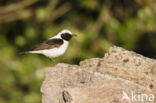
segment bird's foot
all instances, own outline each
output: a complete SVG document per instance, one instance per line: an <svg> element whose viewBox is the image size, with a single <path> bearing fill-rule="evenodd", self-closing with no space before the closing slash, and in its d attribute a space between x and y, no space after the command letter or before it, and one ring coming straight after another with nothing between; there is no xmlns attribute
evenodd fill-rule
<svg viewBox="0 0 156 103"><path fill-rule="evenodd" d="M51 59L52 63L56 63L56 62L52 57Z"/></svg>

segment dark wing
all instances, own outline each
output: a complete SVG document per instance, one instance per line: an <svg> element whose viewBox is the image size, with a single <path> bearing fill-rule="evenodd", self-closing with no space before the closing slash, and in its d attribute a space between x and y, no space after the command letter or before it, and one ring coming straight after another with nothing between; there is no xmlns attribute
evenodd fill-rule
<svg viewBox="0 0 156 103"><path fill-rule="evenodd" d="M59 47L63 44L63 40L61 39L55 38L57 39L50 39L43 42L36 46L37 47L32 50L34 51L47 49L57 48Z"/></svg>

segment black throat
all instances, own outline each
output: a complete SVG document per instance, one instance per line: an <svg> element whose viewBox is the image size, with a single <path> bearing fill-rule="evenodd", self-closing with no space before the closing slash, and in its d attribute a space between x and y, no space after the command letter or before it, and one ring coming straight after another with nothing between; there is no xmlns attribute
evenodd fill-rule
<svg viewBox="0 0 156 103"><path fill-rule="evenodd" d="M67 40L65 41L70 41L72 37L72 35L68 33L62 33L61 35L62 39Z"/></svg>

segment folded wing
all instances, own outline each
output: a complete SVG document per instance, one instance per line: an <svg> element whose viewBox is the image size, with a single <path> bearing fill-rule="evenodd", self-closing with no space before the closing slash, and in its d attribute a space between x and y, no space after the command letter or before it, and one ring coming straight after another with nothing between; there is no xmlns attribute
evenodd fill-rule
<svg viewBox="0 0 156 103"><path fill-rule="evenodd" d="M47 51L47 49L58 48L63 44L63 40L58 38L54 38L56 39L50 39L43 42L36 46L33 50L33 51L44 50L46 49Z"/></svg>

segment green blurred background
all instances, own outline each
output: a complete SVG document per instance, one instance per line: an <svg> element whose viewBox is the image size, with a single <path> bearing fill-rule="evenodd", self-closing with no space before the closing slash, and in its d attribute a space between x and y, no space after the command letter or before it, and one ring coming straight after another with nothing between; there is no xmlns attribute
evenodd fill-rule
<svg viewBox="0 0 156 103"><path fill-rule="evenodd" d="M105 52L107 52L109 47L113 45L117 45L129 50L133 50L138 53L151 58L156 58L156 0L0 0L0 68L0 103L41 103L41 98L40 87L43 80L43 68L47 67L52 65L51 61L47 58L41 55L19 55L20 52L32 49L37 44L53 36L57 33L63 29L70 29L73 33L78 35L77 37L72 39L65 55L55 59L56 62L61 62L73 64L78 64L82 60L95 57L103 57Z"/></svg>

